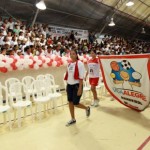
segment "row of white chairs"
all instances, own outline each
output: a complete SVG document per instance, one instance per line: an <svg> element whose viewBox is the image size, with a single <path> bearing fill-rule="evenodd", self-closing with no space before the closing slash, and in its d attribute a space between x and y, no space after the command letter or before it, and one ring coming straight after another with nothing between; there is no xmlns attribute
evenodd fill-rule
<svg viewBox="0 0 150 150"><path fill-rule="evenodd" d="M57 104L57 99L61 98L62 105L63 107L63 101L62 94L60 93L60 89L59 85L56 85L55 82L54 78L51 74L48 74L44 75L38 75L35 80L33 77L29 76L24 77L21 82L19 79L15 78L10 78L5 81L5 86L0 85L0 113L4 113L4 123L6 123L6 113L4 112L8 112L9 127L12 128L11 121L11 116L10 112L12 108L14 111L14 117L15 121L17 117L18 121L18 127L21 127L21 112L23 108L24 110L24 117L26 117L26 108L30 108L31 112L32 120L33 118L32 106L31 95L33 100L33 101L36 105L35 104L36 108L35 114L38 114L38 118L41 119L42 104L44 104L44 111L49 110L49 106L51 106L51 101L53 105L53 108L56 108ZM90 85L89 87L88 79L84 82L83 95L82 99L83 99L85 104L87 98L91 98ZM97 86L97 89L100 89L102 96L102 90L105 84L101 83ZM89 96L87 96L87 92L89 92ZM66 84L64 80L64 82L66 88ZM57 88L58 90L59 92L57 92Z"/></svg>
<svg viewBox="0 0 150 150"><path fill-rule="evenodd" d="M31 113L32 118L33 120L32 103L30 99L32 95L33 102L36 104L36 110L35 114L38 114L38 118L41 119L41 113L42 109L41 108L41 104L45 104L43 105L48 107L46 108L45 106L45 111L49 109L49 105L50 105L52 101L53 105L53 108L56 108L56 100L60 98L63 106L63 102L62 95L59 91L58 93L57 90L59 87L59 86L55 84L54 78L49 74L45 74L47 75L39 75L35 80L33 77L29 76L27 76L22 79L22 83L19 79L15 78L10 78L5 81L5 86L4 86L0 84L0 113L4 113L4 122L6 122L6 119L5 112L8 112L8 117L10 130L12 128L11 121L11 117L10 110L13 109L14 111L14 117L16 121L16 114L17 112L18 126L19 127L21 127L21 110L24 109L24 118L26 115L26 108L30 107Z"/></svg>

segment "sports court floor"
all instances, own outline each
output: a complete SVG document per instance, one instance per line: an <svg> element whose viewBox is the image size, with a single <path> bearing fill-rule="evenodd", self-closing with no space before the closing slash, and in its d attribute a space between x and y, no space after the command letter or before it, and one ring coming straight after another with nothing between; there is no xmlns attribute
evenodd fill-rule
<svg viewBox="0 0 150 150"><path fill-rule="evenodd" d="M13 124L13 128L10 132L7 125L0 125L0 150L138 150L150 150L150 107L144 111L140 113L132 110L123 106L116 101L111 101L111 97L108 95L101 99L100 106L96 108L91 108L91 116L87 119L85 115L85 111L80 109L76 108L76 115L77 123L69 127L64 126L70 118L68 107L67 105L64 106L64 110L59 106L56 111L50 110L49 113L43 114L43 117L41 121L35 118L36 119L32 122L30 116L24 119L21 128L18 128L16 123ZM66 101L66 97L64 93L64 101ZM0 120L2 123L2 116L0 116Z"/></svg>

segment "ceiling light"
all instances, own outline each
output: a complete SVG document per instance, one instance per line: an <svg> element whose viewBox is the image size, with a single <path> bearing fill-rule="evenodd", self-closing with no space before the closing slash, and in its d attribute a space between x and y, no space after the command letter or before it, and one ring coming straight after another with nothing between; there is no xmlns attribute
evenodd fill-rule
<svg viewBox="0 0 150 150"><path fill-rule="evenodd" d="M146 33L144 28L143 27L141 33L144 34Z"/></svg>
<svg viewBox="0 0 150 150"><path fill-rule="evenodd" d="M126 3L126 7L127 5L129 7L134 5L134 2L133 1L129 1Z"/></svg>
<svg viewBox="0 0 150 150"><path fill-rule="evenodd" d="M113 18L111 18L111 20L109 24L107 25L111 26L115 26L115 24L113 20Z"/></svg>
<svg viewBox="0 0 150 150"><path fill-rule="evenodd" d="M36 7L41 10L45 10L46 8L46 4L45 6L44 0L42 0L36 4Z"/></svg>

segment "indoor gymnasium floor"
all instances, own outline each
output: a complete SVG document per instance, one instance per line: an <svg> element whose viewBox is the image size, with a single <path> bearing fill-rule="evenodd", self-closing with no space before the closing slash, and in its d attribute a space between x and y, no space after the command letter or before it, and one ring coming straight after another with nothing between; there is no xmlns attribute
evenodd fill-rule
<svg viewBox="0 0 150 150"><path fill-rule="evenodd" d="M111 101L109 95L100 100L100 107L94 108L91 107L91 116L88 118L86 118L84 110L78 109L76 107L76 115L77 123L69 127L65 126L66 122L70 119L70 117L67 104L64 106L64 110L59 106L56 111L50 110L50 112L43 116L42 120L35 119L32 124L30 116L23 120L22 127L20 128L17 127L17 123L13 123L13 128L10 132L7 125L0 125L0 150L138 150L150 150L150 138L149 140L150 132L150 107L144 111L140 113L132 110L123 106L116 101ZM66 97L64 93L64 98L66 101ZM0 119L2 122L2 116Z"/></svg>

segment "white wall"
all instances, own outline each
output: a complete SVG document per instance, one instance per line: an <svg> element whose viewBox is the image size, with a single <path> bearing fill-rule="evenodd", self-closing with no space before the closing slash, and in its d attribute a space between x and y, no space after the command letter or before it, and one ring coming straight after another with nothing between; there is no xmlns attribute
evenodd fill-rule
<svg viewBox="0 0 150 150"><path fill-rule="evenodd" d="M47 73L54 75L56 84L60 85L60 89L64 89L63 78L63 76L66 70L66 67L64 66L60 66L62 67L55 67L45 68L41 68L37 70L31 69L25 69L21 71L17 70L19 71L13 71L5 73L1 73L0 71L0 82L4 85L6 79L11 78L11 77L18 78L19 80L23 80L21 79L25 76L31 76L35 78L36 78L37 75L44 74L49 74Z"/></svg>

